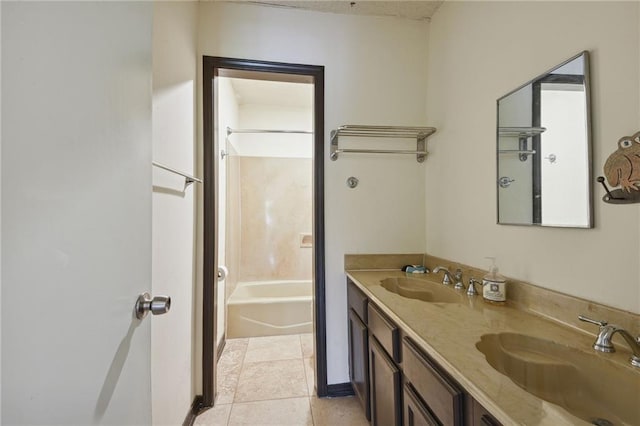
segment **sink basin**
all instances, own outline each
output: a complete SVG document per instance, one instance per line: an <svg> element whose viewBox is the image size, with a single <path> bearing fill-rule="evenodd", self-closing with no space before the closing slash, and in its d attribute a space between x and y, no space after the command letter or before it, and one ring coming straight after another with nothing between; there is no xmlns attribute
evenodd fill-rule
<svg viewBox="0 0 640 426"><path fill-rule="evenodd" d="M388 278L381 281L381 286L387 290L404 297L434 303L462 303L462 294L442 284L422 280L407 278Z"/></svg>
<svg viewBox="0 0 640 426"><path fill-rule="evenodd" d="M484 334L476 345L477 349L484 354L489 364L525 390L542 399L560 406L572 414L590 423L599 425L640 424L640 371L631 371L593 354L587 353L547 340L516 333Z"/></svg>

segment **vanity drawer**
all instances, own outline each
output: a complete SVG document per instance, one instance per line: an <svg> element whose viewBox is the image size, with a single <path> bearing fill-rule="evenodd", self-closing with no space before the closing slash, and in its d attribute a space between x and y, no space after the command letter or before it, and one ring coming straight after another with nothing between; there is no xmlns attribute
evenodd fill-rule
<svg viewBox="0 0 640 426"><path fill-rule="evenodd" d="M368 327L371 334L374 335L381 345L397 364L401 362L400 349L400 333L398 327L390 320L373 304L368 304Z"/></svg>
<svg viewBox="0 0 640 426"><path fill-rule="evenodd" d="M403 370L406 378L421 397L427 404L429 408L442 424L447 425L462 426L463 422L464 396L462 389L450 378L441 372L435 363L410 339L406 337L403 340Z"/></svg>
<svg viewBox="0 0 640 426"><path fill-rule="evenodd" d="M360 318L365 325L367 324L367 306L368 300L364 293L350 280L348 278L347 283L347 291L348 305Z"/></svg>

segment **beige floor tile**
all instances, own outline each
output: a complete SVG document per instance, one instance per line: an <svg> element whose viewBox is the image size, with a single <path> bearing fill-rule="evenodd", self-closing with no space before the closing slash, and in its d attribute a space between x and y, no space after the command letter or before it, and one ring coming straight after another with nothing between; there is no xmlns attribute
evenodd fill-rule
<svg viewBox="0 0 640 426"><path fill-rule="evenodd" d="M228 421L232 406L231 404L227 404L223 405L217 405L201 414L196 418L194 425L197 426L226 426Z"/></svg>
<svg viewBox="0 0 640 426"><path fill-rule="evenodd" d="M330 398L323 398L311 397L310 400L314 423L314 426L368 426L369 424L366 418L363 410L358 400L354 397Z"/></svg>
<svg viewBox="0 0 640 426"><path fill-rule="evenodd" d="M249 339L231 339L226 341L224 349L218 361L218 367L227 368L234 366L241 366L244 359L249 341Z"/></svg>
<svg viewBox="0 0 640 426"><path fill-rule="evenodd" d="M233 402L242 402L308 396L308 390L302 358L295 360L284 360L250 363L244 362Z"/></svg>
<svg viewBox="0 0 640 426"><path fill-rule="evenodd" d="M225 354L236 357L241 355L243 356L246 351L249 342L249 338L238 338L234 339L226 339L225 346L223 352L223 358Z"/></svg>
<svg viewBox="0 0 640 426"><path fill-rule="evenodd" d="M253 426L266 425L281 425L312 426L313 422L308 397L294 398L242 403L234 403L231 412L228 425L232 426L241 425L249 425Z"/></svg>
<svg viewBox="0 0 640 426"><path fill-rule="evenodd" d="M216 404L229 404L233 402L238 383L241 370L241 366L239 364L236 369L232 371L223 371L219 368L217 373L218 375L216 401L215 399Z"/></svg>
<svg viewBox="0 0 640 426"><path fill-rule="evenodd" d="M244 357L248 343L248 339L231 339L226 342L225 347L217 365L217 385L216 404L228 404L233 402L234 397L238 382Z"/></svg>
<svg viewBox="0 0 640 426"><path fill-rule="evenodd" d="M272 336L266 337L250 338L245 357L245 362L258 362L302 358L302 353L300 339L299 335L287 335L285 336Z"/></svg>
<svg viewBox="0 0 640 426"><path fill-rule="evenodd" d="M306 380L307 380L308 394L311 396L315 395L315 357L311 358L306 358L303 360L305 372Z"/></svg>
<svg viewBox="0 0 640 426"><path fill-rule="evenodd" d="M303 358L308 358L313 356L315 351L314 350L314 341L312 333L308 333L304 334L301 334L300 337L302 350L302 354Z"/></svg>

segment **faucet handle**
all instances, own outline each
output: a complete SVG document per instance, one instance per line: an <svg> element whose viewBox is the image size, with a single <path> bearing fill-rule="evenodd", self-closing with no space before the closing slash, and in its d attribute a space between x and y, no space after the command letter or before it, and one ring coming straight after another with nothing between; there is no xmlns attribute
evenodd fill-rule
<svg viewBox="0 0 640 426"><path fill-rule="evenodd" d="M466 294L469 296L474 296L478 294L477 290L475 288L475 284L483 285L482 284L482 282L474 278L470 278L469 281L469 285Z"/></svg>
<svg viewBox="0 0 640 426"><path fill-rule="evenodd" d="M579 314L578 319L584 322L590 323L599 326L599 331L594 344L593 343L593 348L598 351L608 353L616 351L611 341L613 334L617 329L617 326L613 325L609 325L608 322L604 321L595 320L584 316Z"/></svg>
<svg viewBox="0 0 640 426"><path fill-rule="evenodd" d="M578 318L580 320L584 322L585 322L600 326L600 327L604 327L609 324L605 321L595 320L591 318L581 315L579 315Z"/></svg>
<svg viewBox="0 0 640 426"><path fill-rule="evenodd" d="M455 270L454 276L455 284L454 289L459 290L463 290L465 289L464 285L462 281L463 271L459 268Z"/></svg>

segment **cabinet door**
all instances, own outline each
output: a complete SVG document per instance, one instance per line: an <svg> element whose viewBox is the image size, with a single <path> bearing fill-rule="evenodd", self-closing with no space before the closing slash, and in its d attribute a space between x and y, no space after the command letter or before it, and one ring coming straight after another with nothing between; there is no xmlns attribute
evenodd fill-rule
<svg viewBox="0 0 640 426"><path fill-rule="evenodd" d="M408 382L404 387L403 400L403 426L439 426L442 424L434 418L434 417L420 400Z"/></svg>
<svg viewBox="0 0 640 426"><path fill-rule="evenodd" d="M402 414L400 387L400 371L374 337L370 337L369 342L370 383L371 401L371 421L373 426L400 426Z"/></svg>
<svg viewBox="0 0 640 426"><path fill-rule="evenodd" d="M367 419L370 419L369 371L368 352L368 337L367 328L353 309L349 309L348 317L349 345L349 357L350 379L353 389L360 402L363 407Z"/></svg>

